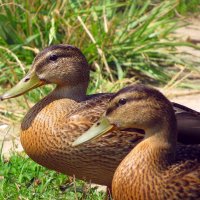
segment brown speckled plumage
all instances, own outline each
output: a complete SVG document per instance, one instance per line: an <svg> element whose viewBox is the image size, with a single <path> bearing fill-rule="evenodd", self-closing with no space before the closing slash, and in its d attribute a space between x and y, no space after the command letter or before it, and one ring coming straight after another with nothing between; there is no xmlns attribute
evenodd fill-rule
<svg viewBox="0 0 200 200"><path fill-rule="evenodd" d="M135 146L133 150L124 158L117 168L114 175L112 183L112 192L114 200L166 200L170 199L177 200L185 200L200 199L200 147L199 145L191 146L177 145L177 140L176 119L171 104L162 94L155 90L141 85L134 85L121 90L112 98L107 109L108 110L114 107L111 112L106 112L105 117L109 122L109 124L119 130L127 128L134 128L143 129L145 132L145 136L143 140ZM102 132L100 130L96 135L96 136ZM85 134L88 135L89 131Z"/></svg>
<svg viewBox="0 0 200 200"><path fill-rule="evenodd" d="M96 183L110 186L115 169L121 161L139 141L144 137L139 134L132 132L116 131L96 140L78 147L72 147L71 145L74 140L89 128L92 124L98 120L101 115L105 110L110 98L113 94L99 94L90 96L86 96L86 92L89 79L89 67L85 58L78 48L68 45L55 45L45 49L36 56L31 69L27 76L22 81L29 83L30 74L34 74L44 84L53 83L58 85L54 91L35 105L26 115L22 123L22 131L20 136L22 144L26 153L36 162L44 166L69 175L74 175L78 178L87 180ZM24 92L10 96L3 95L0 99L11 98L22 94Z"/></svg>
<svg viewBox="0 0 200 200"><path fill-rule="evenodd" d="M104 138L99 140L97 146L95 141L80 147L74 148L71 147L72 142L86 130L99 118L106 106L106 103L110 97L110 94L105 94L80 103L67 99L56 100L47 105L38 113L36 117L32 120L33 113L38 110L37 106L41 104L49 98L47 97L33 107L28 113L22 123L21 141L25 151L31 158L40 164L47 167L69 175L75 175L79 178L88 180L101 184L110 185L113 174L113 168L116 168L120 161L129 151L129 149L133 147L134 143L130 143L128 139L129 138L136 141L142 137L136 134L129 133L129 137L119 132L112 133ZM108 148L102 148L102 146L106 146ZM114 140L110 140L111 136ZM124 147L124 143L127 145ZM124 142L119 142L120 140Z"/></svg>
<svg viewBox="0 0 200 200"><path fill-rule="evenodd" d="M200 196L200 165L197 160L193 160L181 161L178 164L168 165L165 161L162 166L162 162L155 162L155 157L158 156L154 152L150 152L152 155L148 155L150 149L146 150L151 145L151 141L148 141L150 144L143 149L139 147L138 151L142 151L137 156L133 149L133 151L127 155L117 168L113 178L112 187L113 198L116 200L153 200L157 199L162 200L169 199L178 200L182 199L187 200L198 199Z"/></svg>

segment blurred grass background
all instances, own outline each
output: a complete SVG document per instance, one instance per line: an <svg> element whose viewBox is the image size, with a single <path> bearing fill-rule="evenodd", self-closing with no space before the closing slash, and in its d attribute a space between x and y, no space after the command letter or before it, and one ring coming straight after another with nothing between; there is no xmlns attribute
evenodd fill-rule
<svg viewBox="0 0 200 200"><path fill-rule="evenodd" d="M87 58L92 70L89 93L98 91L113 90L114 84L117 89L127 82L134 80L146 81L159 84L166 84L182 67L189 70L200 71L191 61L185 60L177 55L176 46L192 46L198 48L194 44L178 41L170 34L178 28L184 25L179 23L179 19L175 17L176 12L186 13L187 9L192 11L198 9L198 0L186 1L179 1L175 0L167 1L143 1L139 0L131 1L107 0L103 1L83 1L79 0L75 1L16 1L3 1L1 2L0 27L0 85L4 88L8 88L15 84L28 70L36 54L45 47L52 44L63 43L73 44L81 49ZM38 93L33 93L27 96L33 101L38 101L41 97ZM116 87L116 81L123 84ZM40 90L40 93L46 94L46 90Z"/></svg>
<svg viewBox="0 0 200 200"><path fill-rule="evenodd" d="M200 49L200 47L191 43L183 41L175 37L174 32L180 27L185 25L183 18L200 12L199 0L168 0L170 1L150 0L145 1L137 0L105 0L101 1L97 0L65 0L49 1L45 0L25 1L15 0L11 1L7 0L0 0L0 94L17 83L24 75L28 71L35 56L40 50L52 44L65 43L71 44L80 48L85 55L91 68L91 80L88 93L103 92L112 92L121 88L126 85L137 81L158 86L162 86L171 85L199 89L200 85L191 83L193 76L199 79L199 62L189 59L181 54L177 51L177 46L188 46L196 49ZM59 179L54 183L58 185L65 181L65 175L60 178L55 178L56 173L47 172L47 179L45 175L42 183L37 187L31 186L33 190L26 186L27 180L31 181L35 176L40 177L36 172L43 174L45 170L32 162L30 165L24 165L21 170L21 163L27 162L31 162L29 159L14 155L13 160L6 162L2 157L0 167L5 170L0 173L0 177L4 177L0 183L0 190L3 191L0 198L5 199L15 199L21 195L20 199L38 199L38 194L45 195L44 190L47 195L40 198L43 199L51 199L54 195L58 195L60 200L67 197L60 192L55 192L48 184L55 185L50 181ZM20 121L31 105L35 103L49 92L54 86L47 86L30 92L23 97L10 100L0 105L0 122ZM102 199L102 194L92 191L96 196L92 199ZM81 194L76 199L86 198ZM36 196L31 196L34 192L35 189ZM47 192L50 187L52 193ZM85 183L80 183L81 188ZM22 190L23 186L27 191ZM9 192L12 187L12 194ZM28 175L22 170L27 171Z"/></svg>

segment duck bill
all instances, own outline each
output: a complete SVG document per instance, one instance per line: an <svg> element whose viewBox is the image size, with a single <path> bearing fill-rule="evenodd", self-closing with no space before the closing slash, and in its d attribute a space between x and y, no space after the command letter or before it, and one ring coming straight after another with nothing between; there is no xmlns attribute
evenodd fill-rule
<svg viewBox="0 0 200 200"><path fill-rule="evenodd" d="M33 71L30 71L18 84L5 93L1 96L0 95L0 100L3 100L13 98L21 95L35 88L45 84L44 82L39 79L35 73L34 69Z"/></svg>
<svg viewBox="0 0 200 200"><path fill-rule="evenodd" d="M72 146L74 146L74 147L84 143L88 141L93 140L109 132L114 129L114 125L110 124L110 123L106 117L103 117L90 128L84 133L73 142Z"/></svg>

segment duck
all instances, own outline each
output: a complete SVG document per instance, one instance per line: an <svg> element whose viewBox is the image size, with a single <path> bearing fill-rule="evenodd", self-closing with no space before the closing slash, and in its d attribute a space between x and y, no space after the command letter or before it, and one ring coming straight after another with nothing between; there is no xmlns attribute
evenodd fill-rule
<svg viewBox="0 0 200 200"><path fill-rule="evenodd" d="M104 112L110 99L115 93L103 93L87 95L86 93L88 86L90 69L87 61L80 49L74 46L66 44L58 44L47 47L37 54L27 74L21 80L18 84L0 96L1 101L19 96L33 89L44 85L51 84L55 84L55 89L33 106L27 113L22 121L21 126L20 140L26 154L33 160L39 164L47 168L81 179L102 185L111 186L113 175L115 170L119 164L135 145L142 140L143 136L136 130L126 131L126 135L121 131L114 131L109 134L109 137L98 139L76 147L72 146L73 142L95 123ZM183 106L178 108L178 104L174 106L174 110L178 109L177 115L182 114L182 118L184 118L183 112L190 113L198 122L199 113ZM200 135L190 133L181 138L183 142L187 143L188 138L194 138L193 142L200 141Z"/></svg>
<svg viewBox="0 0 200 200"><path fill-rule="evenodd" d="M115 130L138 129L144 130L139 133L144 135L144 137L130 152L121 162L115 171L112 182L112 191L113 199L118 200L151 200L180 199L188 200L200 198L200 161L196 159L176 160L177 152L177 125L176 118L172 104L164 95L157 90L143 85L134 85L122 89L112 97L105 112L98 122L97 122L87 131L74 142L72 146L78 146L85 143L88 141L97 139L104 136L111 131ZM196 146L197 155L199 158L200 152L200 145ZM187 152L192 154L192 150Z"/></svg>

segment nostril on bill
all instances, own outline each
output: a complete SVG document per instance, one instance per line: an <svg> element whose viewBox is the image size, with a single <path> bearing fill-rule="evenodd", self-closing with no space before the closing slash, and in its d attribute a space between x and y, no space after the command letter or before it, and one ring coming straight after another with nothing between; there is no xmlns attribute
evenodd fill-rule
<svg viewBox="0 0 200 200"><path fill-rule="evenodd" d="M29 81L31 79L29 78L25 78L24 81L25 82Z"/></svg>

